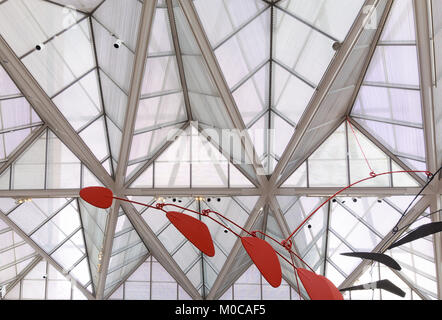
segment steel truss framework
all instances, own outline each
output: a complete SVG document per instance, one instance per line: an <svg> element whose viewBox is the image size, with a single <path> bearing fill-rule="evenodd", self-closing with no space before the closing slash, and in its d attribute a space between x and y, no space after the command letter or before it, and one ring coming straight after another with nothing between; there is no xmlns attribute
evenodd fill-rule
<svg viewBox="0 0 442 320"><path fill-rule="evenodd" d="M129 181L125 181L147 56L151 29L157 1L143 1L139 29L129 93L121 147L115 175L111 176L59 111L52 101L8 45L4 39L0 38L0 62L43 121L44 125L27 138L24 142L0 167L0 175L49 127L58 137L104 185L121 197L142 196L181 196L186 197L209 196L260 196L243 228L250 229L261 214L266 222L271 209L285 238L291 233L276 196L328 196L336 192L337 188L318 187L302 188L285 188L279 179L309 129L313 119L320 110L338 75L348 62L349 55L356 45L372 11L360 12L353 26L316 90L316 94L297 125L295 132L271 176L257 175L256 188L161 188L129 188L130 184L151 164L159 157L170 144L165 144ZM107 299L117 287L105 296L104 292L119 209L123 208L134 228L150 252L176 280L179 285L194 299L203 298L133 206L117 201L110 211L106 226L101 270L96 290L92 294L72 278L73 283L89 299ZM428 169L433 172L437 170L436 124L434 119L432 62L431 57L429 21L427 1L413 0L416 14L417 44L419 55L420 85L422 92L425 137ZM222 101L227 108L227 112L236 129L242 130L246 127L204 30L192 1L188 0L177 1L191 29L204 60L218 90ZM183 127L188 127L193 120L180 46L173 14L173 0L166 0L180 80L183 89L187 120ZM441 209L441 196L442 184L439 178L425 192L420 201L416 203L404 220L403 225L413 223L429 206L433 212ZM215 282L210 291L206 295L206 299L217 299L224 293L221 289L233 284L245 269L240 270L226 282L241 248L241 242L237 240ZM59 271L64 272L63 268L7 217L0 213L0 218L23 238L38 254L27 268L22 271L8 287L8 292L25 277L40 260L44 259ZM368 56L363 62L365 66L358 78L358 85L353 90L353 98L339 118L341 122L349 116L373 55L394 0L388 0ZM79 189L62 189L58 190L13 190L1 192L1 197L18 198L41 198L78 197ZM372 196L415 195L421 188L389 188L373 187L349 189L342 195L349 196ZM434 237L434 247L439 299L442 299L442 248L440 234ZM410 169L386 147L367 132L363 133L406 171ZM349 286L363 273L369 262L364 261L346 278L340 287ZM390 239L391 231L374 251L398 238L400 234ZM427 295L402 278L421 298L428 299ZM254 160L253 167L255 174L262 170L262 164ZM377 6L380 0L366 0L365 7ZM319 142L320 146L337 127L333 126ZM120 283L124 282L138 268L139 262ZM263 1L273 8L280 1ZM412 176L423 185L423 180L417 175ZM97 9L85 13L89 18ZM433 215L433 221L439 221L440 216ZM314 147L303 158L313 153ZM245 143L250 143L250 137L246 137ZM358 127L357 121L351 120L354 125ZM359 125L358 130L365 130ZM286 279L294 287L294 283Z"/></svg>

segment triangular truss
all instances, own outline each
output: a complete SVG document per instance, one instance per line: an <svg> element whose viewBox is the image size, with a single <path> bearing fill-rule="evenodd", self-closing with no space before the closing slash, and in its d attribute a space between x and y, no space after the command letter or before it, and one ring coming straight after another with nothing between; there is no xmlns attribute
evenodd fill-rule
<svg viewBox="0 0 442 320"><path fill-rule="evenodd" d="M427 4L419 0L343 0L338 5L333 2L241 0L169 0L147 1L20 0L0 2L0 18L0 285L5 299L226 299L267 298L293 299L308 298L304 289L299 287L292 266L280 258L284 279L282 287L273 290L254 268L239 240L203 216L193 215L207 224L215 242L216 255L209 259L183 238L164 216L152 210L118 201L108 210L95 209L77 197L81 188L94 185L108 187L121 197L154 205L163 202L173 203L201 213L205 208L220 212L246 229L262 231L282 242L314 209L340 188L376 172L424 170L437 171L438 132L427 90L432 86L430 54ZM399 273L374 264L367 277L367 262L339 255L344 252L379 250L394 239L388 235L406 207L428 178L422 172L385 175L348 190L322 208L293 237L293 251L318 273L342 286L391 276L410 298L439 299L442 290L439 236L390 252L405 268ZM404 218L403 224L438 221L438 216L418 217L441 209L440 180L430 185ZM221 138L227 129L232 138L242 137L239 149L226 147ZM275 250L302 268L302 262L268 237ZM376 298L392 298L382 292L375 292Z"/></svg>

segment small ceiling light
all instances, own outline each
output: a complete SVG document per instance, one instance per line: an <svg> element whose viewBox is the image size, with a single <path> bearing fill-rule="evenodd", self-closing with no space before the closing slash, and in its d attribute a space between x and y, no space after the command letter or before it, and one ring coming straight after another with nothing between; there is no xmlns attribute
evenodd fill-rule
<svg viewBox="0 0 442 320"><path fill-rule="evenodd" d="M218 198L217 201L220 202L221 202L221 198Z"/></svg>
<svg viewBox="0 0 442 320"><path fill-rule="evenodd" d="M353 202L357 203L355 202L359 201L355 198L353 198Z"/></svg>
<svg viewBox="0 0 442 320"><path fill-rule="evenodd" d="M335 199L333 199L332 202L335 203L338 201Z"/></svg>
<svg viewBox="0 0 442 320"><path fill-rule="evenodd" d="M208 197L207 202L211 202L211 198L209 198Z"/></svg>
<svg viewBox="0 0 442 320"><path fill-rule="evenodd" d="M308 227L310 229L313 227L309 224Z"/></svg>
<svg viewBox="0 0 442 320"><path fill-rule="evenodd" d="M118 49L122 46L123 42L121 39L117 39L114 43L113 45L115 49Z"/></svg>
<svg viewBox="0 0 442 320"><path fill-rule="evenodd" d="M37 44L35 48L37 51L40 51L44 49L45 48L45 44L43 43L39 43L41 44Z"/></svg>
<svg viewBox="0 0 442 320"><path fill-rule="evenodd" d="M173 198L172 201L175 202L178 200L175 198Z"/></svg>
<svg viewBox="0 0 442 320"><path fill-rule="evenodd" d="M339 41L335 41L337 42L334 42L332 48L334 49L332 50L338 51L342 46L342 45Z"/></svg>
<svg viewBox="0 0 442 320"><path fill-rule="evenodd" d="M227 235L228 231L227 229L226 229L224 229L224 233L226 233Z"/></svg>

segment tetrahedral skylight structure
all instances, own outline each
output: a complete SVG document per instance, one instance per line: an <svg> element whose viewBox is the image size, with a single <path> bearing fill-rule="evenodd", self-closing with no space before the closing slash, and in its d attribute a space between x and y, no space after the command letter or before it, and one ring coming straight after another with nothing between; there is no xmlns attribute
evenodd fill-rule
<svg viewBox="0 0 442 320"><path fill-rule="evenodd" d="M261 230L277 239L284 239L322 202L339 189L367 176L371 171L437 171L442 162L442 116L440 87L442 3L431 0L104 0L6 0L0 2L0 290L2 299L307 299L305 289L297 287L292 268L281 260L284 283L277 289L270 287L257 271L237 238L216 224L207 223L214 240L216 254L212 258L202 255L163 217L143 207L117 201L108 210L94 208L78 197L81 187L105 186L121 197L150 204L174 202L197 211L208 209L222 212L248 230ZM404 266L400 272L378 264L341 255L346 252L375 251L392 243L391 230L428 178L420 173L406 173L380 177L345 191L335 201L327 204L292 237L295 253L341 288L388 278L406 292L406 299L441 299L442 289L442 242L439 234L387 252ZM442 198L440 177L435 178L402 220L410 229L431 221L439 221ZM380 290L345 293L348 299L389 299L394 297Z"/></svg>

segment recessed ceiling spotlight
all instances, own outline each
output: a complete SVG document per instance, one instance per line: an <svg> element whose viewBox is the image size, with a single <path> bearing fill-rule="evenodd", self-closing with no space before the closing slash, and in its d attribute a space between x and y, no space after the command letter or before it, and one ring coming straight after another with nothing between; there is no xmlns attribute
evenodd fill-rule
<svg viewBox="0 0 442 320"><path fill-rule="evenodd" d="M41 43L39 44L37 44L35 48L37 51L40 51L44 49L45 48L45 44Z"/></svg>
<svg viewBox="0 0 442 320"><path fill-rule="evenodd" d="M332 50L338 51L342 46L342 45L339 41L335 41L337 42L334 42L332 48L334 49Z"/></svg>
<svg viewBox="0 0 442 320"><path fill-rule="evenodd" d="M114 43L114 45L113 43L114 48L118 49L122 46L123 42L121 39L117 39Z"/></svg>

